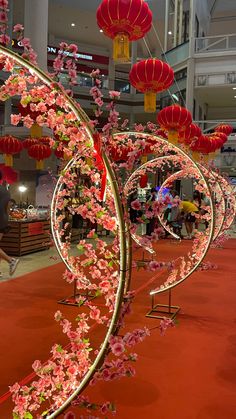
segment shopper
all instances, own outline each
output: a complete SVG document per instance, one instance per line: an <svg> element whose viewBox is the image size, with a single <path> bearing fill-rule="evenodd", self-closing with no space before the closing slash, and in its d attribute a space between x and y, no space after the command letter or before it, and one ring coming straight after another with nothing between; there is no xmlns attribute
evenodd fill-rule
<svg viewBox="0 0 236 419"><path fill-rule="evenodd" d="M8 212L9 214L9 203L11 199L10 194L6 187L5 183L3 180L3 176L1 170L0 172L0 225L0 242L2 239L3 235L9 231L8 219L9 217ZM0 259L2 259L9 263L9 273L11 277L14 273L19 262L19 259L13 258L9 256L0 248ZM2 276L1 272L0 276Z"/></svg>
<svg viewBox="0 0 236 419"><path fill-rule="evenodd" d="M190 201L181 201L180 208L184 216L184 220L187 233L187 238L191 239L193 234L193 226L196 220L195 214L199 213L198 212L198 208L195 204Z"/></svg>

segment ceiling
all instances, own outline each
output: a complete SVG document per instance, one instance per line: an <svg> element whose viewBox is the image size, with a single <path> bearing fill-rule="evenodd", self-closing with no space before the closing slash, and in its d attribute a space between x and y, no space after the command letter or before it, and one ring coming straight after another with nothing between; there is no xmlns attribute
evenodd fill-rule
<svg viewBox="0 0 236 419"><path fill-rule="evenodd" d="M101 2L100 0L49 0L49 34L60 40L70 40L78 44L89 45L93 45L111 51L112 43L110 39L105 36L100 32L96 22L96 10ZM138 55L144 57L149 57L148 47L154 56L160 56L162 51L162 46L164 42L164 24L165 0L148 0L149 6L153 13L153 24L158 35L158 38L152 28L145 38L148 48L146 46L143 40L138 41ZM13 6L14 12L13 17L14 23L24 23L24 0L13 0ZM76 25L74 27L70 26L72 22Z"/></svg>

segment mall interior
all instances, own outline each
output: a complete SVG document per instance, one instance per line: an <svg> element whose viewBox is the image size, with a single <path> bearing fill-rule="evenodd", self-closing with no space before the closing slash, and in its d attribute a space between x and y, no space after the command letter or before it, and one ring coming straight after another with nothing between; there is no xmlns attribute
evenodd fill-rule
<svg viewBox="0 0 236 419"><path fill-rule="evenodd" d="M236 418L236 317L234 308L236 265L234 260L236 248L236 0L0 0L0 320L1 330L0 377L0 419L95 419L116 417L120 419L231 419Z"/></svg>

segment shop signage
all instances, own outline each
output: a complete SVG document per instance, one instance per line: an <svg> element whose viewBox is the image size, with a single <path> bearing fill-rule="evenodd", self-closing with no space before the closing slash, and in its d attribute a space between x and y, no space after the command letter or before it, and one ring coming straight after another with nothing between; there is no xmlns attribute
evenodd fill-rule
<svg viewBox="0 0 236 419"><path fill-rule="evenodd" d="M81 52L76 54L77 59L80 60L91 61L103 64L107 64L108 66L109 61L109 57L97 55L88 54L88 53ZM60 48L53 46L48 45L47 48L47 50L48 54L55 55L57 55L61 52ZM13 39L12 42L12 46L16 48L23 48L21 41L18 41ZM64 52L65 55L69 56L73 56L73 54L68 52Z"/></svg>
<svg viewBox="0 0 236 419"><path fill-rule="evenodd" d="M28 224L28 234L32 236L33 235L37 235L44 234L43 225L43 223L41 222L33 222Z"/></svg>

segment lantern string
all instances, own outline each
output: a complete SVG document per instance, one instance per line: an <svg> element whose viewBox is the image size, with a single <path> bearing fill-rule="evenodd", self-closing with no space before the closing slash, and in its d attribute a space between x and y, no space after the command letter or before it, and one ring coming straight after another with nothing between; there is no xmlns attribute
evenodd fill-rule
<svg viewBox="0 0 236 419"><path fill-rule="evenodd" d="M151 58L153 58L151 51L149 47L145 38L142 38L142 39L144 43Z"/></svg>
<svg viewBox="0 0 236 419"><path fill-rule="evenodd" d="M155 24L152 24L152 28L155 34L161 49L161 50L166 62L170 65L167 59L167 57L162 44L160 38L156 29L154 25ZM174 75L174 84L175 84L183 102L183 103L186 108L186 103L181 91L179 87L179 85ZM173 102L174 100L174 99L168 88L168 93L169 93L172 99Z"/></svg>

